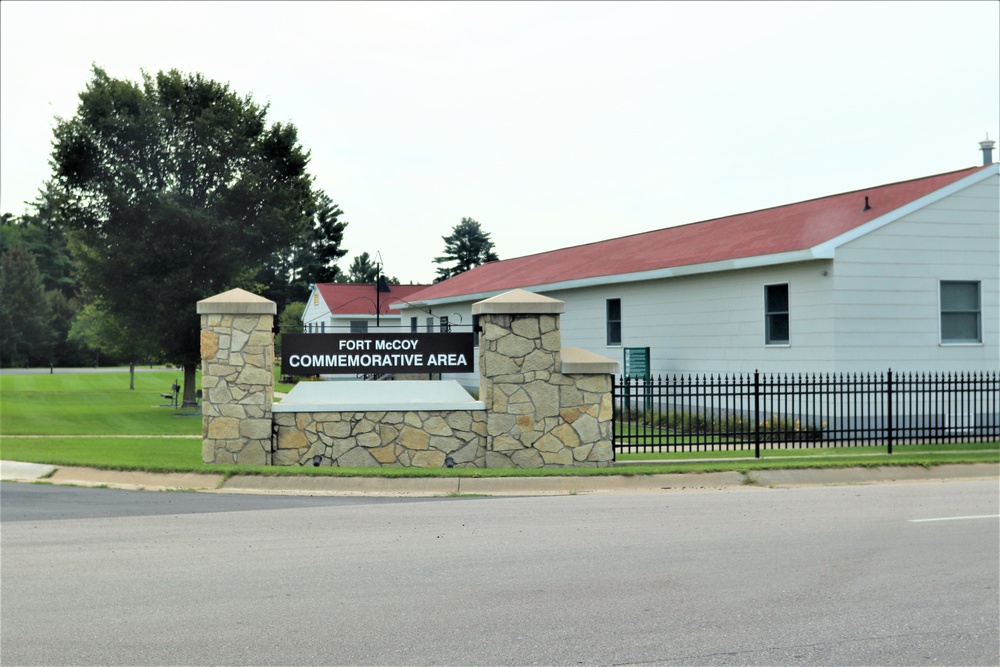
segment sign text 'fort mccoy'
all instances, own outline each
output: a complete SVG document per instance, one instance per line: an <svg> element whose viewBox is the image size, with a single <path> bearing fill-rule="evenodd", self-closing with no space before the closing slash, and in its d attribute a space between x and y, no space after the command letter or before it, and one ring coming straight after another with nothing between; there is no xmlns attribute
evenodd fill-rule
<svg viewBox="0 0 1000 667"><path fill-rule="evenodd" d="M287 375L402 373L465 373L474 371L474 333L412 333L408 334L283 334L281 343L282 353L281 373Z"/></svg>

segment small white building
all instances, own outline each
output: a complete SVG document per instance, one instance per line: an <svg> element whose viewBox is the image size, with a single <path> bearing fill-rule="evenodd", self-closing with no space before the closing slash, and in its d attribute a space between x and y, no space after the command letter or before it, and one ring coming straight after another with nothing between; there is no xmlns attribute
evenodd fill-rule
<svg viewBox="0 0 1000 667"><path fill-rule="evenodd" d="M472 322L471 304L511 289L521 288L567 302L562 321L562 343L621 361L624 347L650 347L651 374L683 373L778 372L969 371L1000 370L1000 169L984 146L989 164L757 211L486 264L414 293L401 308L402 321L429 315ZM473 377L461 378L462 383L473 387Z"/></svg>
<svg viewBox="0 0 1000 667"><path fill-rule="evenodd" d="M307 333L365 333L373 329L389 333L411 331L411 326L419 325L421 331L426 331L426 318L421 318L419 322L412 323L408 317L404 323L397 303L404 304L415 293L426 289L429 285L386 285L381 293L374 284L336 283L319 283L311 286L311 291L303 317L303 330Z"/></svg>

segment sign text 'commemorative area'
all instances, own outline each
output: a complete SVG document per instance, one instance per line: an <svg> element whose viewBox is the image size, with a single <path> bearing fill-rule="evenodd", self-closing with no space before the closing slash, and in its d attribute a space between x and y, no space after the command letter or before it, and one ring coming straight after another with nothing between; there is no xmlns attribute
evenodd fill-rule
<svg viewBox="0 0 1000 667"><path fill-rule="evenodd" d="M473 333L412 333L408 334L283 334L281 342L282 357L281 372L286 375L401 373L465 373L474 371Z"/></svg>

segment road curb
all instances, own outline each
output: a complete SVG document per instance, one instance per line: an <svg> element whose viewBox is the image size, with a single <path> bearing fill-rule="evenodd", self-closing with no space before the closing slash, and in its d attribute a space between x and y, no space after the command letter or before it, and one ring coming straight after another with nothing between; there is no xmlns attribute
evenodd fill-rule
<svg viewBox="0 0 1000 667"><path fill-rule="evenodd" d="M459 493L460 478L410 478L281 476L235 475L224 482L217 491L235 493L276 493L305 495L310 494L349 495L406 496L439 496Z"/></svg>
<svg viewBox="0 0 1000 667"><path fill-rule="evenodd" d="M627 492L636 493L676 490L719 489L744 485L744 476L737 472L716 472L712 473L687 473L638 475L493 478L462 478L459 490L460 494L506 495L560 495L582 493L604 493Z"/></svg>
<svg viewBox="0 0 1000 667"><path fill-rule="evenodd" d="M888 483L945 481L959 479L991 479L1000 477L1000 465L989 463L975 464L945 464L931 467L915 466L889 466L877 468L860 467L829 470L823 469L768 470L752 471L747 474L749 479L754 485L781 487L814 486L833 484L842 485Z"/></svg>
<svg viewBox="0 0 1000 667"><path fill-rule="evenodd" d="M41 480L54 484L149 490L187 490L222 493L428 497L457 495L522 496L612 493L642 493L750 488L786 488L815 486L1000 479L1000 465L991 463L951 464L930 467L906 466L778 470L757 470L747 473L731 472L590 476L402 478L368 477L234 475L226 479L224 475L205 473L159 473L139 471L116 471L79 467L0 461L0 479L25 482Z"/></svg>
<svg viewBox="0 0 1000 667"><path fill-rule="evenodd" d="M111 488L153 490L159 491L174 490L190 490L205 491L218 488L225 476L217 474L187 473L158 473L139 471L118 471L70 466L48 466L36 464L2 461L0 465L0 479L14 481L30 482L40 480L57 485L104 486Z"/></svg>

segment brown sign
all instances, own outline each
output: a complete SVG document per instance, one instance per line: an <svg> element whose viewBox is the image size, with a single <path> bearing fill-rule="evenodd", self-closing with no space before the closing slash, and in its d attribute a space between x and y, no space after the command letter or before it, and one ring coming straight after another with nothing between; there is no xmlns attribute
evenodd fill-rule
<svg viewBox="0 0 1000 667"><path fill-rule="evenodd" d="M434 333L386 334L370 333L366 334L283 334L281 342L282 354L281 373L285 375L416 373L465 373L474 371L474 333Z"/></svg>

